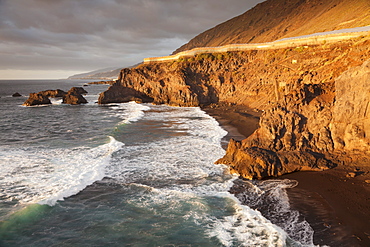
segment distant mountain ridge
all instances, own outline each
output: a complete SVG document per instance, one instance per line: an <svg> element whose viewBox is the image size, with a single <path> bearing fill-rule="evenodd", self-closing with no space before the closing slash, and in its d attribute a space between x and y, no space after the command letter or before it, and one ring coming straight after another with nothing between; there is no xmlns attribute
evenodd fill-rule
<svg viewBox="0 0 370 247"><path fill-rule="evenodd" d="M243 14L218 25L202 33L195 37L186 44L177 49L173 54L198 47L222 46L227 44L256 43L268 42L284 38L306 35L314 33L365 26L370 25L370 0L268 0L257 5L253 8Z"/></svg>
<svg viewBox="0 0 370 247"><path fill-rule="evenodd" d="M89 72L73 75L67 78L70 79L97 79L104 80L117 79L120 72L122 68L118 68L114 67L116 68L109 68L101 69Z"/></svg>

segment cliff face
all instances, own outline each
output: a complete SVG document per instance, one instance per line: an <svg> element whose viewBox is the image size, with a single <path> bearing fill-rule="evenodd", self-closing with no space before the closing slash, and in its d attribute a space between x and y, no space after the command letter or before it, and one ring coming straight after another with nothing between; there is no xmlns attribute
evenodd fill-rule
<svg viewBox="0 0 370 247"><path fill-rule="evenodd" d="M106 92L117 91L117 87L128 87L143 93L153 99L153 103L181 106L196 106L222 102L232 105L243 105L264 111L260 120L260 128L242 142L231 141L226 154L219 162L230 165L232 171L236 172L249 179L273 176L300 170L321 170L331 168L338 160L341 152L370 151L368 138L370 129L368 118L369 67L370 51L370 36L364 36L355 39L329 44L293 48L207 54L200 54L194 57L180 59L176 61L144 64L136 68L122 70L119 81Z"/></svg>
<svg viewBox="0 0 370 247"><path fill-rule="evenodd" d="M198 47L219 46L229 44L252 43L268 42L287 37L292 37L327 31L370 25L370 2L366 0L269 0L255 6L255 7L241 15L216 26L200 34L178 49L173 53L176 53Z"/></svg>
<svg viewBox="0 0 370 247"><path fill-rule="evenodd" d="M368 151L370 142L370 115L369 111L370 81L370 61L366 61L363 65L352 68L348 70L335 80L336 96L336 101L332 110L332 121L330 126L332 131L333 144L335 149Z"/></svg>

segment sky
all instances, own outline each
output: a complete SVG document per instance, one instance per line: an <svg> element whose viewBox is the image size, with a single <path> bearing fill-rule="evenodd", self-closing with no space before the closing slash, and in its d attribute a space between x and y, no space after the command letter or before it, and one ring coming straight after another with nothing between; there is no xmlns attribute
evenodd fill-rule
<svg viewBox="0 0 370 247"><path fill-rule="evenodd" d="M74 74L112 67L127 67L142 62L143 58L168 55L197 35L204 31L245 12L264 0L95 0L0 0L0 79L57 79L66 78Z"/></svg>

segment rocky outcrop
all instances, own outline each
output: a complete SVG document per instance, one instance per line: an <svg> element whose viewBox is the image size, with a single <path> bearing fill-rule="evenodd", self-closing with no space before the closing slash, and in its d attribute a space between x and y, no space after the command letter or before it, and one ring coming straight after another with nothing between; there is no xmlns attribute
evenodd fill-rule
<svg viewBox="0 0 370 247"><path fill-rule="evenodd" d="M53 98L62 97L63 99L63 103L66 104L73 104L71 105L88 103L87 100L80 94L86 94L87 92L81 87L72 87L67 93L62 90L58 89L54 90L49 90L41 91L38 93L31 93L29 97L23 105L28 106L40 105L47 104L51 104L49 97Z"/></svg>
<svg viewBox="0 0 370 247"><path fill-rule="evenodd" d="M370 83L370 59L361 65L349 69L336 79L332 92L323 89L323 85L319 84L307 91L308 85L302 85L301 90L294 95L290 94L281 102L285 107L280 106L267 110L260 119L260 128L248 138L240 142L230 141L226 155L216 162L230 165L233 171L249 179L260 179L266 177L277 176L299 170L323 170L335 166L329 159L335 155L338 162L348 162L348 156L357 157L360 150L363 157L368 156L370 152L369 128L370 124L368 114ZM352 163L358 161L351 159Z"/></svg>
<svg viewBox="0 0 370 247"><path fill-rule="evenodd" d="M19 97L23 96L19 93L17 92L13 94L12 93L12 97Z"/></svg>
<svg viewBox="0 0 370 247"><path fill-rule="evenodd" d="M63 98L63 102L61 103L66 104L76 105L79 104L84 104L88 103L86 99L80 94L71 93L67 93Z"/></svg>
<svg viewBox="0 0 370 247"><path fill-rule="evenodd" d="M113 80L109 80L111 81L97 81L86 83L89 85L91 85L104 84L112 85L116 82ZM117 75L119 73L118 71Z"/></svg>
<svg viewBox="0 0 370 247"><path fill-rule="evenodd" d="M215 162L218 164L225 164L230 166L231 173L235 173L240 175L247 179L260 179L279 176L284 174L299 171L322 171L336 166L331 161L327 159L321 154L308 151L283 151L275 152L271 150L261 148L254 146L247 146L233 140L230 140L227 150L226 155L222 158Z"/></svg>
<svg viewBox="0 0 370 247"><path fill-rule="evenodd" d="M79 94L84 95L88 93L84 88L80 87L73 87L66 93L73 94Z"/></svg>
<svg viewBox="0 0 370 247"><path fill-rule="evenodd" d="M132 69L125 69L121 71L121 78L117 84L110 88L108 90L105 94L109 92L112 97L110 98L110 102L122 102L122 98L127 96L125 94L121 95L117 92L126 92L125 88L132 88L136 91L140 92L148 97L152 98L152 102L155 104L165 104L177 106L198 106L200 102L196 91L199 91L192 82L190 86L185 79L189 79L185 74L186 72L176 68L175 69L155 64L149 67L140 67ZM190 88L193 86L194 91Z"/></svg>
<svg viewBox="0 0 370 247"><path fill-rule="evenodd" d="M99 104L118 103L123 103L127 102L134 101L138 103L149 103L153 102L153 98L150 97L145 94L138 91L132 88L126 87L124 87L119 84L114 84L106 91L100 94L98 101Z"/></svg>
<svg viewBox="0 0 370 247"><path fill-rule="evenodd" d="M54 90L47 90L39 92L39 94L42 94L47 97L56 98L65 96L67 93L65 91L58 89Z"/></svg>
<svg viewBox="0 0 370 247"><path fill-rule="evenodd" d="M84 104L88 103L87 101L82 95L82 94L86 94L88 92L81 87L73 87L68 91L66 95L63 96L63 104L72 104L70 105Z"/></svg>
<svg viewBox="0 0 370 247"><path fill-rule="evenodd" d="M181 106L196 106L222 102L239 105L244 105L262 110L268 109L282 100L289 101L300 97L302 93L309 94L309 90L328 91L327 95L324 94L312 102L311 107L321 107L317 104L328 104L326 97L330 97L330 87L334 88L334 79L350 67L362 64L370 56L367 54L370 36L367 36L332 44L325 44L282 49L262 50L254 50L239 52L232 52L208 54L198 54L193 57L183 58L175 61L156 63L143 64L131 69L123 69L118 80L118 84L124 87L129 87L145 94L154 99L154 103ZM309 97L317 97L312 92ZM306 99L305 104L312 99Z"/></svg>
<svg viewBox="0 0 370 247"><path fill-rule="evenodd" d="M44 105L51 104L51 103L48 97L41 93L30 93L29 98L22 104L25 106L29 106Z"/></svg>

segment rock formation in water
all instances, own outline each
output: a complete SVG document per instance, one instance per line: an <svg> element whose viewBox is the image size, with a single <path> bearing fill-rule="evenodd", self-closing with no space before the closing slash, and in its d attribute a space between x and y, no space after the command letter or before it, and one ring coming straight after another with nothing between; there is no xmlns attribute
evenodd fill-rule
<svg viewBox="0 0 370 247"><path fill-rule="evenodd" d="M12 93L12 97L19 97L23 96L19 93L17 92L13 94Z"/></svg>
<svg viewBox="0 0 370 247"><path fill-rule="evenodd" d="M67 93L62 90L58 89L54 90L49 90L41 91L37 93L30 93L30 95L23 105L27 106L31 106L47 104L51 104L51 102L48 98L55 98L62 97L63 99L63 103L66 104L73 104L71 105L79 104L83 104L88 103L86 99L81 95L83 94L87 94L87 90L86 92L82 87L72 87Z"/></svg>
<svg viewBox="0 0 370 247"><path fill-rule="evenodd" d="M79 94L84 95L88 93L83 87L72 87L67 93Z"/></svg>
<svg viewBox="0 0 370 247"><path fill-rule="evenodd" d="M89 85L103 84L107 84L112 85L116 82L113 80L109 80L111 81L97 81L86 83ZM119 73L118 71L117 76Z"/></svg>
<svg viewBox="0 0 370 247"><path fill-rule="evenodd" d="M153 98L150 97L143 93L136 90L132 88L120 86L119 84L115 84L117 85L112 85L108 90L100 94L98 101L100 104L117 103L123 103L127 102L134 101L138 103L149 103L153 102Z"/></svg>
<svg viewBox="0 0 370 247"><path fill-rule="evenodd" d="M67 94L63 96L63 104L72 104L70 105L84 104L88 103L86 99L81 95L83 94L87 94L87 91L85 90L81 87L72 87L67 93Z"/></svg>
<svg viewBox="0 0 370 247"><path fill-rule="evenodd" d="M67 93L65 91L58 89L54 90L47 90L39 92L39 94L42 94L46 96L46 97L57 98L65 96Z"/></svg>
<svg viewBox="0 0 370 247"><path fill-rule="evenodd" d="M31 106L42 105L51 104L51 102L48 97L41 93L30 93L29 98L22 104L25 106Z"/></svg>

